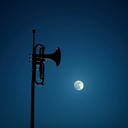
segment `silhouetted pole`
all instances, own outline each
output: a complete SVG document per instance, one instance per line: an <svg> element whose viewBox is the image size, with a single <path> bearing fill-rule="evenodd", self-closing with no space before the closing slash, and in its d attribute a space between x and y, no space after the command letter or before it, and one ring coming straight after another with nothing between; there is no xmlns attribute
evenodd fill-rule
<svg viewBox="0 0 128 128"><path fill-rule="evenodd" d="M32 30L33 36L33 44L32 53L33 51L32 56L32 74L31 89L31 115L30 124L30 128L34 128L34 108L35 92L35 84L38 85L44 85L44 61L47 61L45 60L50 59L56 62L56 66L59 66L61 58L61 52L59 46L54 53L50 54L44 54L45 47L41 44L36 44L35 46L35 36L36 30ZM36 80L36 72L38 66L39 72L39 77L40 81Z"/></svg>
<svg viewBox="0 0 128 128"><path fill-rule="evenodd" d="M32 76L31 89L31 115L30 124L30 128L34 128L34 100L35 86L35 74L36 70L35 69L36 65L34 61L33 60L32 58ZM33 35L33 50L32 48L33 52L33 56L35 53L34 54L35 50L34 51L35 44L35 32L37 31L33 30L32 29Z"/></svg>

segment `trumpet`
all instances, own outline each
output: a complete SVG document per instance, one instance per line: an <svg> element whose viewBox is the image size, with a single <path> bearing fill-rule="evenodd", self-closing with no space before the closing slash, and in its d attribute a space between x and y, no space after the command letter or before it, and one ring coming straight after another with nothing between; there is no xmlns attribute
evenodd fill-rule
<svg viewBox="0 0 128 128"><path fill-rule="evenodd" d="M49 59L53 60L54 62L55 60L56 66L59 66L61 58L61 52L59 47L57 47L56 51L54 53L50 54L44 54L45 48L42 44L39 44L35 45L35 36L36 30L33 30L33 46L32 61L32 78L34 82L38 85L44 85L44 62ZM38 76L39 76L39 80L37 80L37 72L39 73Z"/></svg>

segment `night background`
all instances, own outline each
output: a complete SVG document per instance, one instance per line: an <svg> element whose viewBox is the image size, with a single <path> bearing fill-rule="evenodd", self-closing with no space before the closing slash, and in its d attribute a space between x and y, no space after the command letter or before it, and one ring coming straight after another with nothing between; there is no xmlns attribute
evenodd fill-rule
<svg viewBox="0 0 128 128"><path fill-rule="evenodd" d="M36 38L36 42L45 45L46 49L45 53L53 53L57 47L60 47L62 54L61 62L58 68L53 60L45 63L45 85L42 87L36 86L35 91L35 128L128 128L128 4L127 0L78 0L74 1L58 0L18 0L20 1L12 0L6 0L0 2L0 128L30 128L30 111L31 89L31 79L32 67L29 61L29 53L32 53L32 29L37 29ZM75 90L73 85L76 80L80 80L84 82L85 88L81 91Z"/></svg>

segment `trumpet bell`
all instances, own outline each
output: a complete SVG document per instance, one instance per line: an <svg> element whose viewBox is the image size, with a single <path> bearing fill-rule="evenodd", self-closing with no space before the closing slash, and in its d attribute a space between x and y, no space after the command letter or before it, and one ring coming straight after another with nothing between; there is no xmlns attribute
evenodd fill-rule
<svg viewBox="0 0 128 128"><path fill-rule="evenodd" d="M61 59L61 52L59 47L57 47L56 51L54 53L50 54L46 54L44 55L44 59L51 59L55 61L57 67L58 66L59 66Z"/></svg>

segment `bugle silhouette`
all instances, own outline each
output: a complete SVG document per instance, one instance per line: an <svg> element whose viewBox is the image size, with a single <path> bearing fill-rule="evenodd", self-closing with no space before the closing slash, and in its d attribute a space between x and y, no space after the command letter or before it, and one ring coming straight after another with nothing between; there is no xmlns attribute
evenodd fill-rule
<svg viewBox="0 0 128 128"><path fill-rule="evenodd" d="M59 66L61 58L61 52L59 47L57 47L56 51L54 53L50 54L44 54L45 48L42 44L39 44L35 45L35 30L33 30L33 47L32 62L33 78L34 82L39 85L40 83L40 85L44 85L44 62L49 59L53 60L56 64L56 66ZM38 75L39 77L37 81L37 72L39 73Z"/></svg>

